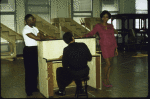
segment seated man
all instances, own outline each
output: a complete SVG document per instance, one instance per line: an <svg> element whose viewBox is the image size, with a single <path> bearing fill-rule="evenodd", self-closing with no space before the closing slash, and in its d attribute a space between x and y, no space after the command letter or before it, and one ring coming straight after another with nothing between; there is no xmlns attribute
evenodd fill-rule
<svg viewBox="0 0 150 99"><path fill-rule="evenodd" d="M92 56L86 44L82 43L76 43L73 37L72 33L68 32L66 32L63 36L63 38L64 42L68 44L68 46L64 48L62 59L62 63L63 67L61 67L57 68L56 73L56 78L59 89L55 94L63 96L64 94L65 96L65 87L69 85L74 79L75 81L75 82L77 86L77 87L80 91L82 93L84 91L82 87L82 81L80 80L75 80L76 78L80 78L88 76L89 72L89 68L87 64L87 61L91 61L92 60Z"/></svg>

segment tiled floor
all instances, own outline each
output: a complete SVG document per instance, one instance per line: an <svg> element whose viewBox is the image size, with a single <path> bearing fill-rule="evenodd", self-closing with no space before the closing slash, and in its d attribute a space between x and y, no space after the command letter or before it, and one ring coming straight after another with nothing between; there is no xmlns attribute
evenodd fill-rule
<svg viewBox="0 0 150 99"><path fill-rule="evenodd" d="M106 88L103 86L102 90L96 90L90 87L88 87L88 92L89 98L95 98L100 97L98 98L105 97L112 98L117 97L115 98L122 97L147 97L148 95L148 58L147 56L139 57L132 57L132 56L137 54L138 53L142 53L146 54L148 53L147 51L139 52L127 52L119 51L119 53L118 57L114 57L112 63L113 68L110 76L110 80L113 86L112 88ZM1 61L1 96L4 98L26 98L25 87L25 72L24 67L23 60L18 58L18 59L14 61L2 60ZM66 89L66 96L59 98L67 98L74 97L75 92L75 88L68 88L70 89ZM44 96L39 92L35 92L34 91L33 96L27 97L28 98L44 98ZM103 58L102 61L102 67L104 67L105 63ZM59 97L54 95L54 98L58 98Z"/></svg>

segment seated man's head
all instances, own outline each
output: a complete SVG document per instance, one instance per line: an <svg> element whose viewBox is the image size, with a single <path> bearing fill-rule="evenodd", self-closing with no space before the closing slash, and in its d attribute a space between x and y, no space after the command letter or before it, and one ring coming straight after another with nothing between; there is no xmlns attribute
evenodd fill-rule
<svg viewBox="0 0 150 99"><path fill-rule="evenodd" d="M71 32L67 32L63 35L63 39L65 43L69 44L75 42L75 41Z"/></svg>

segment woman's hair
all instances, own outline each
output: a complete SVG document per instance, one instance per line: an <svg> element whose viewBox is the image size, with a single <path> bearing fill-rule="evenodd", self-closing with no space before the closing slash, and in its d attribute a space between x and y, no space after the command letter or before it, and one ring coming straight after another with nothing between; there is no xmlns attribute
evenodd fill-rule
<svg viewBox="0 0 150 99"><path fill-rule="evenodd" d="M108 14L109 20L111 17L110 11L109 13L107 10L104 10L100 15L101 19L103 16L103 15Z"/></svg>
<svg viewBox="0 0 150 99"><path fill-rule="evenodd" d="M28 18L34 15L30 14L27 14L25 17L25 19L24 19L27 24L27 22Z"/></svg>
<svg viewBox="0 0 150 99"><path fill-rule="evenodd" d="M66 32L63 36L63 41L64 39L65 43L69 44L73 39L72 38L73 36L71 32Z"/></svg>

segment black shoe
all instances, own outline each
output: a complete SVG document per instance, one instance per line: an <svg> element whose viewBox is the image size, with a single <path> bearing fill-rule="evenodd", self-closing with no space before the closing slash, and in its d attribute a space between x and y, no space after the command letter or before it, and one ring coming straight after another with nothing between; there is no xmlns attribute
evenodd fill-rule
<svg viewBox="0 0 150 99"><path fill-rule="evenodd" d="M32 91L34 92L39 92L39 90L37 88Z"/></svg>
<svg viewBox="0 0 150 99"><path fill-rule="evenodd" d="M26 96L30 96L33 95L31 92L26 94L28 95Z"/></svg>
<svg viewBox="0 0 150 99"><path fill-rule="evenodd" d="M55 92L56 95L63 96L67 93L64 91L63 92L58 90L58 91Z"/></svg>
<svg viewBox="0 0 150 99"><path fill-rule="evenodd" d="M82 88L78 88L76 89L78 94L85 94L85 90Z"/></svg>
<svg viewBox="0 0 150 99"><path fill-rule="evenodd" d="M84 94L85 92L85 90L83 88L79 90L79 94Z"/></svg>

